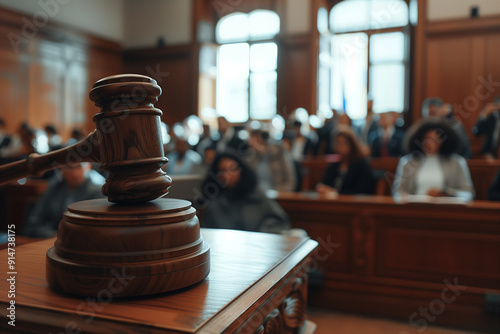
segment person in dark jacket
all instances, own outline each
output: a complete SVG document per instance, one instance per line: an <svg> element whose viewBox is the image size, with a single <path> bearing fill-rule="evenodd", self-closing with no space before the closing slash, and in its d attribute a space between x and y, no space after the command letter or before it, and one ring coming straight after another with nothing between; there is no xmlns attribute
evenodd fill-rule
<svg viewBox="0 0 500 334"><path fill-rule="evenodd" d="M478 121L472 130L476 137L483 135L485 136L485 140L480 152L488 159L500 158L498 152L500 149L500 109L500 95L492 102L487 104L480 113Z"/></svg>
<svg viewBox="0 0 500 334"><path fill-rule="evenodd" d="M500 170L499 170L488 191L488 200L493 201L500 201Z"/></svg>
<svg viewBox="0 0 500 334"><path fill-rule="evenodd" d="M228 151L219 154L215 157L207 176L201 187L201 192L194 201L195 208L202 210L201 227L218 228L260 232L279 233L290 228L290 224L287 216L277 202L269 198L260 190L255 172L234 152Z"/></svg>
<svg viewBox="0 0 500 334"><path fill-rule="evenodd" d="M229 150L237 153L241 155L247 153L248 149L248 144L244 140L240 138L238 130L228 122L226 118L221 115L218 119L218 139L214 139L214 143L217 152L223 152Z"/></svg>
<svg viewBox="0 0 500 334"><path fill-rule="evenodd" d="M380 114L379 125L380 123L380 128L370 134L368 141L370 146L372 157L400 157L403 153L403 143L405 132L402 128L394 126L397 119L397 113L388 112L386 113Z"/></svg>
<svg viewBox="0 0 500 334"><path fill-rule="evenodd" d="M58 230L58 226L68 205L74 202L105 197L101 192L102 186L106 180L101 175L92 169L90 163L82 163L69 167L61 167L58 172L49 180L47 190L31 211L28 217L23 230L23 235L40 238L46 238L55 236Z"/></svg>
<svg viewBox="0 0 500 334"><path fill-rule="evenodd" d="M319 194L328 194L332 193L345 194L374 194L375 183L372 170L369 163L365 157L365 153L355 134L347 127L343 126L339 126L334 135L334 151L339 155L340 160L329 165L327 168L322 182L315 187Z"/></svg>

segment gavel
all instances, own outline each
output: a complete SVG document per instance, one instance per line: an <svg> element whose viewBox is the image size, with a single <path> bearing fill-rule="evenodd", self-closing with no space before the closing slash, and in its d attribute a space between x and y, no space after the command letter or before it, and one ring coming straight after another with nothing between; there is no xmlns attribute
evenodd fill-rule
<svg viewBox="0 0 500 334"><path fill-rule="evenodd" d="M0 166L0 185L10 181L30 176L38 176L49 170L64 166L69 166L84 162L101 162L100 168L110 173L101 191L112 203L140 203L156 199L168 193L172 180L161 168L168 160L164 156L160 120L162 112L153 105L161 94L161 89L155 80L147 76L132 74L126 74L107 77L96 82L89 94L90 98L101 110L93 118L97 128L87 138L71 146L42 155L33 153L23 160Z"/></svg>
<svg viewBox="0 0 500 334"><path fill-rule="evenodd" d="M90 92L90 99L102 110L93 117L97 129L85 139L69 147L43 155L31 154L27 159L0 167L0 183L30 175L37 175L53 168L85 162L101 162L100 168L109 172L109 177L101 190L108 200L102 198L70 203L58 227L57 239L46 254L46 276L48 284L54 291L84 296L95 296L116 286L116 272L133 277L127 284L113 291L113 297L141 296L165 292L187 287L204 279L210 272L210 246L203 240L195 210L189 201L170 198L159 198L168 193L172 180L161 168L167 161L164 155L160 119L162 111L153 107L162 90L153 79L143 75L127 74L108 77L97 81Z"/></svg>

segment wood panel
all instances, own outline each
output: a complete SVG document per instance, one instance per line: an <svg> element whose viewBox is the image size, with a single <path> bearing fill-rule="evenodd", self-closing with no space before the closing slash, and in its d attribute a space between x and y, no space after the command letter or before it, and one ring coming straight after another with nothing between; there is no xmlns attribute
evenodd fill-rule
<svg viewBox="0 0 500 334"><path fill-rule="evenodd" d="M472 134L472 128L476 122L480 111L486 103L491 102L495 97L500 95L500 75L496 57L499 51L500 21L498 16L483 17L475 19L465 19L428 22L419 16L419 26L417 26L417 48L416 53L418 57L413 80L414 87L413 102L414 110L413 121L421 118L421 107L423 99L430 96L439 96L447 103L451 103L455 110L456 117L461 120L468 135L474 157L479 157L483 138L475 138ZM419 1L419 10L424 11L426 6L425 1Z"/></svg>
<svg viewBox="0 0 500 334"><path fill-rule="evenodd" d="M470 79L474 77L473 68L473 61L475 41L473 37L452 37L433 38L428 41L427 50L428 65L426 71L427 83L425 93L426 96L438 96L448 103L462 105L465 98L473 92L473 87ZM457 116L461 119L466 121L471 118L468 114L459 113ZM472 128L472 124L465 124L469 130Z"/></svg>
<svg viewBox="0 0 500 334"><path fill-rule="evenodd" d="M28 63L24 60L18 57L9 50L0 49L0 90L2 93L2 97L0 100L0 117L5 119L7 131L11 132L15 132L20 124L28 118L28 100L26 97L26 87L28 87ZM4 35L4 31L0 28L0 35Z"/></svg>
<svg viewBox="0 0 500 334"><path fill-rule="evenodd" d="M15 132L23 121L28 121L32 127L42 128L49 123L56 125L66 139L72 127L85 128L88 132L95 128L91 120L95 110L87 95L93 83L104 76L122 72L121 46L117 43L92 36L62 25L51 22L37 28L36 33L26 35L23 31L25 15L0 7L0 86L3 90L0 114L6 121L8 131Z"/></svg>
<svg viewBox="0 0 500 334"><path fill-rule="evenodd" d="M486 60L484 76L485 80L491 84L489 85L484 85L483 93L486 94L486 92L490 94L485 101L489 102L492 101L494 98L500 96L500 68L498 58L499 53L500 55L500 33L495 34L490 34L485 37L486 41L485 46L486 49L485 54Z"/></svg>
<svg viewBox="0 0 500 334"><path fill-rule="evenodd" d="M446 312L433 315L433 324L491 333L500 330L500 320L497 315L484 313L484 298L487 293L500 293L500 203L477 201L464 205L442 205L427 203L396 204L391 197L375 196L340 196L336 199L329 199L310 194L280 193L277 199L291 219L293 227L305 229L320 245L315 256L323 281L310 290L310 301L312 305L376 316L383 316L408 321L419 329L414 320L420 318L419 310L441 300L444 289L451 285L461 293L451 302L446 302ZM347 266L338 265L337 250L347 262ZM348 233L339 233L338 226L348 226ZM412 316L417 311L417 317Z"/></svg>
<svg viewBox="0 0 500 334"><path fill-rule="evenodd" d="M317 111L313 108L315 105L316 95L311 92L310 85L315 86L313 69L310 65L313 61L310 48L311 46L310 35L290 36L280 42L279 66L278 71L278 113L285 117L297 108L301 107L306 109L311 115Z"/></svg>
<svg viewBox="0 0 500 334"><path fill-rule="evenodd" d="M155 105L164 112L161 120L171 125L176 122L180 122L190 115L197 114L197 98L198 72L198 67L194 67L192 63L193 52L190 45L184 45L182 46L177 46L149 49L129 50L124 53L125 70L128 72L147 75L152 77L157 80L162 90L162 94Z"/></svg>
<svg viewBox="0 0 500 334"><path fill-rule="evenodd" d="M433 282L439 281L444 277L450 277L459 276L462 284L476 287L500 289L500 255L499 251L500 237L497 233L488 234L478 226L470 224L470 217L439 217L439 224L436 224L436 219L425 220L420 217L404 217L404 226L400 226L403 217L397 217L380 215L376 217L378 224L377 236L375 253L378 254L376 266L378 276L402 279L409 279Z"/></svg>

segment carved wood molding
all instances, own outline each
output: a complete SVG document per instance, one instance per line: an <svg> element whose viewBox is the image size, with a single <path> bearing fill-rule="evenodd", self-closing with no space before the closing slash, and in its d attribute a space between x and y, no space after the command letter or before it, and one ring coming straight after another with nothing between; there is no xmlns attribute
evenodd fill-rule
<svg viewBox="0 0 500 334"><path fill-rule="evenodd" d="M257 328L254 334L296 333L299 328L303 325L306 316L307 294L307 274L303 274L302 277L298 277L293 280L291 291L276 308L271 311L265 318L262 325Z"/></svg>

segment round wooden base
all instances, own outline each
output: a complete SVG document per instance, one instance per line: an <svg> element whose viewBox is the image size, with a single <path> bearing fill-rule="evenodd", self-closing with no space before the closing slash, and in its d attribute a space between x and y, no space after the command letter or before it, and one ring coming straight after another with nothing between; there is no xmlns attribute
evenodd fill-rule
<svg viewBox="0 0 500 334"><path fill-rule="evenodd" d="M183 288L201 281L208 275L210 268L209 246L202 240L198 220L190 202L176 199L159 199L138 205L122 205L109 203L106 199L99 199L74 203L69 205L59 226L58 236L54 245L47 253L46 269L49 286L53 289L65 293L103 298L149 295Z"/></svg>

